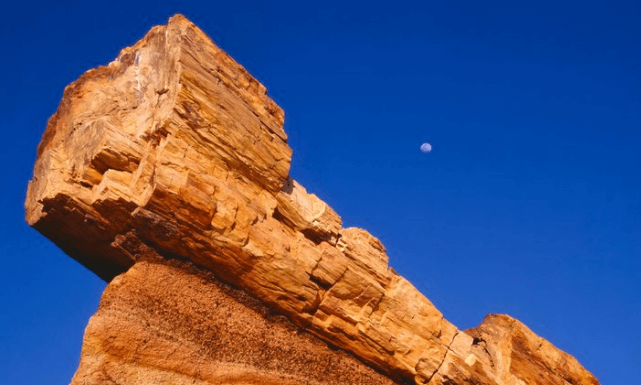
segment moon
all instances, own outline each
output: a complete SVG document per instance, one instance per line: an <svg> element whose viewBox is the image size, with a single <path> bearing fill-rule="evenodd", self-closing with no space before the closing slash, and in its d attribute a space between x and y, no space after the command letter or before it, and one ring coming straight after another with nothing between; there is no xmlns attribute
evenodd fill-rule
<svg viewBox="0 0 641 385"><path fill-rule="evenodd" d="M421 152L426 153L427 153L431 152L432 148L431 144L424 142L420 147Z"/></svg>

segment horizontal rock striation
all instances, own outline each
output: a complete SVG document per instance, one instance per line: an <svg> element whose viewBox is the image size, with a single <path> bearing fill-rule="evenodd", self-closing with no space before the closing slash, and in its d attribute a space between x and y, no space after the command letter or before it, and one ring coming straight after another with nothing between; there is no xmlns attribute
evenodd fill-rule
<svg viewBox="0 0 641 385"><path fill-rule="evenodd" d="M105 346L114 337L99 320L114 308L121 281L144 280L146 276L171 276L164 267L144 275L141 259L150 250L166 259L186 261L214 274L216 279L239 288L319 339L348 352L395 381L422 384L550 384L548 377L529 376L521 371L544 367L554 379L572 384L595 384L599 383L576 362L550 345L545 357L530 348L537 337L525 328L499 325L521 325L507 317L492 317L473 332L458 331L415 287L388 266L388 258L380 241L360 228L342 228L341 218L325 203L288 176L292 152L283 129L284 113L266 94L266 89L188 20L175 15L166 26L154 27L139 43L124 49L113 63L87 72L66 88L58 111L50 120L41 143L26 201L26 220L75 259L110 283L100 310L88 327L81 367L76 377L106 354L125 367L143 365L130 350ZM168 371L195 377L191 369L166 368L149 374L151 379ZM170 286L154 291L156 298L173 295ZM136 329L122 325L121 332L138 339ZM218 377L206 375L197 381L215 383ZM193 354L177 345L175 354ZM169 354L168 346L152 354ZM284 371L283 376L295 375L298 370Z"/></svg>
<svg viewBox="0 0 641 385"><path fill-rule="evenodd" d="M332 349L307 333L302 333L282 316L278 316L244 293L219 283L211 274L176 260L168 261L147 256L124 274L112 280L105 291L98 311L91 319L85 333L82 358L71 385L111 384L183 384L188 385L225 384L295 385L299 384L324 385L360 384L365 385L395 385L396 383L343 352Z"/></svg>

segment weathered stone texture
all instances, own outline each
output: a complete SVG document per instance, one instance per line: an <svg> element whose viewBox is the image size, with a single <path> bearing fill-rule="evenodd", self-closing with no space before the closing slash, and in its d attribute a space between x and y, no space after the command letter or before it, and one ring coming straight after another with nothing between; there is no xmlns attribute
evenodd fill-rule
<svg viewBox="0 0 641 385"><path fill-rule="evenodd" d="M380 241L362 229L342 228L341 218L327 205L288 176L291 154L283 129L284 113L267 95L264 87L214 44L206 35L182 16L174 16L166 26L154 27L139 43L123 50L113 63L88 72L66 89L58 111L50 120L41 144L26 202L27 221L73 257L107 281L133 267L143 251L150 248L164 257L183 259L212 272L220 280L245 291L288 318L298 327L352 354L395 379L424 383L517 384L506 376L512 367L492 365L497 356L486 355L470 334L457 330L415 287L388 267L388 258ZM87 339L83 361L92 361L91 355L102 354L98 342ZM593 384L590 376L561 375L578 381L571 384ZM583 370L576 362L567 373ZM541 359L538 355L525 354L526 358ZM95 319L87 331L95 330Z"/></svg>
<svg viewBox="0 0 641 385"><path fill-rule="evenodd" d="M546 384L550 385L575 384L584 384L595 385L599 384L595 377L581 366L575 358L553 346L550 342L538 336L519 321L506 315L488 315L480 326L466 332L475 339L473 344L478 346L477 351L484 351L483 356L487 357L486 361L494 368L499 377L499 380L506 384Z"/></svg>
<svg viewBox="0 0 641 385"><path fill-rule="evenodd" d="M211 274L197 269L187 263L156 258L138 263L110 283L105 291L98 311L91 319L85 333L81 363L71 385L112 384L131 385L182 384L260 384L287 385L292 384L329 385L357 384L368 385L392 385L396 383L345 353L331 348L307 333L302 332L283 317L272 314L261 304L241 291L219 283Z"/></svg>

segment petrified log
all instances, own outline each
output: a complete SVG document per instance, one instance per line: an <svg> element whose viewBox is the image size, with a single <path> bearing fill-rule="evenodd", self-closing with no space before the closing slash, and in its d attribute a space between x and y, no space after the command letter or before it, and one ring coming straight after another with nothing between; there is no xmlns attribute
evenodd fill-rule
<svg viewBox="0 0 641 385"><path fill-rule="evenodd" d="M87 328L81 363L74 383L101 383L117 377L117 383L262 383L288 382L333 383L500 384L598 384L597 380L573 359L507 316L491 316L475 330L460 332L411 284L388 266L388 258L380 241L360 228L342 228L341 219L330 207L287 176L292 153L283 129L284 113L266 94L265 88L183 16L174 16L166 26L154 27L138 44L124 49L113 63L87 72L66 88L60 107L49 122L41 143L26 201L26 220L79 262L110 283L98 311ZM277 322L256 318L268 314L261 308L284 315L289 321ZM229 325L234 316L248 320L246 325ZM241 298L255 298L262 304L251 307ZM228 338L236 327L243 338ZM309 362L309 373L300 374L303 363ZM217 280L237 289L223 290ZM280 337L297 328L291 339ZM276 338L278 343L252 340ZM342 351L326 350L325 343ZM366 364L387 376L371 371Z"/></svg>
<svg viewBox="0 0 641 385"><path fill-rule="evenodd" d="M368 367L348 354L329 347L308 333L302 333L284 317L274 314L262 304L241 291L220 283L212 274L180 261L151 257L147 252L145 257L126 272L113 280L105 291L98 311L91 319L85 333L82 362L71 384L117 383L122 384L263 384L280 385L309 384L329 384L395 385L392 380Z"/></svg>

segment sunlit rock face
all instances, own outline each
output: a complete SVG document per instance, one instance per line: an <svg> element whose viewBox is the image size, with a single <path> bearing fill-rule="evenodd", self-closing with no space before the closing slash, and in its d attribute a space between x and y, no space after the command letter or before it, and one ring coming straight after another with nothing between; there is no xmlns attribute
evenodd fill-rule
<svg viewBox="0 0 641 385"><path fill-rule="evenodd" d="M259 384L288 385L303 384L334 385L351 384L374 385L395 385L395 382L342 351L332 349L316 338L294 326L284 317L271 313L269 309L243 292L220 283L212 274L181 261L147 257L113 280L105 291L98 311L91 319L85 333L81 364L71 384L201 384Z"/></svg>
<svg viewBox="0 0 641 385"><path fill-rule="evenodd" d="M26 201L26 220L79 262L110 283L98 311L87 328L81 363L73 383L208 383L290 383L543 384L598 384L576 361L546 342L544 351L532 348L542 340L515 320L495 315L470 332L459 331L412 285L388 266L388 258L381 242L361 228L342 228L341 218L329 206L288 176L292 153L283 130L284 112L267 96L265 88L183 16L174 16L166 26L154 27L141 41L123 51L110 65L89 71L67 87L59 109L49 122L40 146ZM280 314L288 321L274 322L270 314Z"/></svg>

